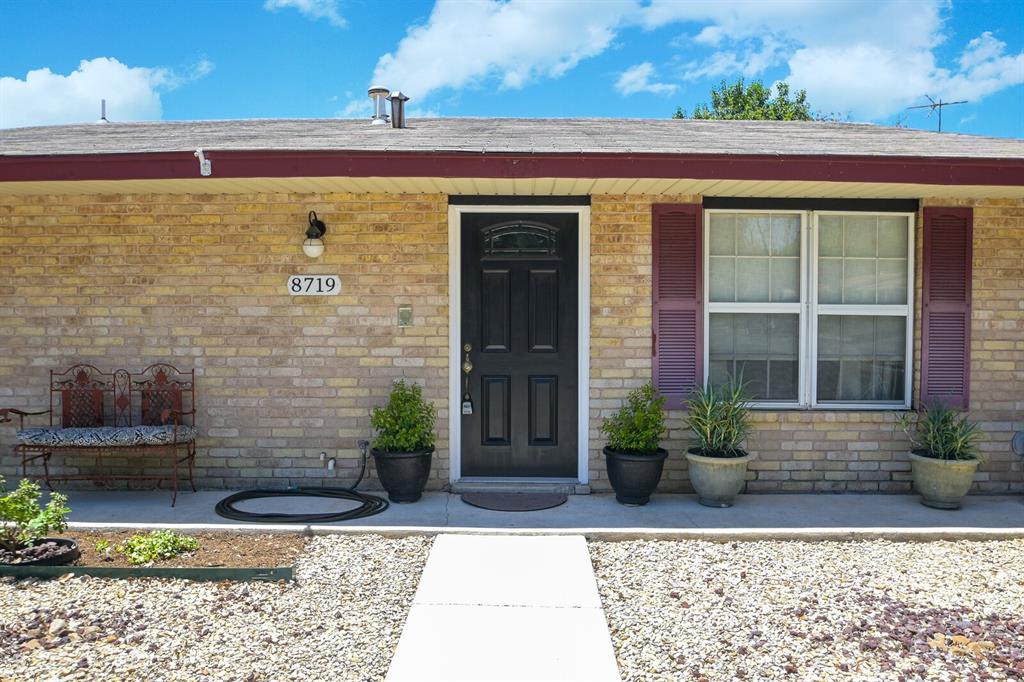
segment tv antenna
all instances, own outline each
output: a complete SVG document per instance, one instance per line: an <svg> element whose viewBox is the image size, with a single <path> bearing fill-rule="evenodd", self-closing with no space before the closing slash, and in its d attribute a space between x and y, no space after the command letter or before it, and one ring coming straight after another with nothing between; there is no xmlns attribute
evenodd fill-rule
<svg viewBox="0 0 1024 682"><path fill-rule="evenodd" d="M966 103L968 102L966 100L950 102L944 102L940 97L938 101L926 94L925 97L930 100L930 104L917 106L907 107L907 109L929 109L929 116L937 111L938 111L938 132L942 132L942 108L948 106Z"/></svg>

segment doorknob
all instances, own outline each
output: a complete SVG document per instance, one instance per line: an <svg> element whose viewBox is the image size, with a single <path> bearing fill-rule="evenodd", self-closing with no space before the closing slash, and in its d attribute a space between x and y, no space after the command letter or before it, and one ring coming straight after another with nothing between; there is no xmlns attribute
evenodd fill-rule
<svg viewBox="0 0 1024 682"><path fill-rule="evenodd" d="M462 370L464 373L464 392L462 406L462 415L473 415L473 408L472 399L469 391L470 381L470 374L473 369L473 364L470 359L470 353L472 349L471 345L467 343L463 346L464 354L464 360L462 364Z"/></svg>

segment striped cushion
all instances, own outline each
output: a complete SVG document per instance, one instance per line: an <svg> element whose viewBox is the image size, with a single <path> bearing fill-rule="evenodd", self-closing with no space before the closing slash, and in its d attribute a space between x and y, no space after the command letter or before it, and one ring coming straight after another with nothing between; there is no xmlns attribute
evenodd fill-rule
<svg viewBox="0 0 1024 682"><path fill-rule="evenodd" d="M21 444L37 446L68 447L76 446L81 447L162 445L174 442L180 443L193 442L196 437L196 430L190 426L178 426L175 440L175 427L171 425L157 426L106 427L80 428L31 428L20 430L15 434Z"/></svg>

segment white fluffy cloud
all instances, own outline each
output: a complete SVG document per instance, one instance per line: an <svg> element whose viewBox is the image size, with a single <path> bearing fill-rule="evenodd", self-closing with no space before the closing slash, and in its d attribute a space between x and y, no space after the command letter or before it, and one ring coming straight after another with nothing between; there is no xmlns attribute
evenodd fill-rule
<svg viewBox="0 0 1024 682"><path fill-rule="evenodd" d="M346 26L347 22L341 14L336 0L265 0L264 8L271 11L276 11L282 9L294 9L310 19L315 20L323 19L335 26L340 28Z"/></svg>
<svg viewBox="0 0 1024 682"><path fill-rule="evenodd" d="M644 62L626 69L620 76L616 83L616 90L625 95L629 95L644 92L662 95L675 93L679 86L675 84L650 81L656 74L655 68L651 62Z"/></svg>
<svg viewBox="0 0 1024 682"><path fill-rule="evenodd" d="M77 70L65 75L54 73L47 68L29 71L24 79L7 76L0 78L0 128L96 121L100 115L100 99L106 99L108 119L112 121L158 120L163 112L159 94L206 75L214 68L211 62L203 59L184 74L165 68L130 67L113 58L101 57L81 61Z"/></svg>
<svg viewBox="0 0 1024 682"><path fill-rule="evenodd" d="M411 27L396 49L379 58L373 77L374 82L405 92L420 100L442 88L460 88L478 83L488 77L496 77L502 89L517 89L540 77L559 77L585 59L601 53L609 47L624 16L636 8L632 0L607 0L595 3L576 0L549 2L478 0L438 0L425 24Z"/></svg>
<svg viewBox="0 0 1024 682"><path fill-rule="evenodd" d="M660 67L666 75L654 81L659 66L645 61L622 72L613 86L623 94L648 93L671 94L681 82L707 78L763 78L768 69L785 68L784 78L796 88L807 88L813 105L821 109L871 119L884 118L927 95L976 100L1021 82L1024 77L1024 53L1008 54L1006 44L987 32L969 42L955 64L938 64L934 50L946 40L943 29L944 0L830 0L717 0L713 2L686 2L678 0L607 0L603 2L533 2L529 0L438 0L425 23L411 27L395 49L379 58L372 80L407 92L420 101L445 88L459 90L493 80L501 88L519 88L540 78L558 78L580 62L609 50L623 29L638 26L648 30L676 25L685 33L670 43L677 54Z"/></svg>

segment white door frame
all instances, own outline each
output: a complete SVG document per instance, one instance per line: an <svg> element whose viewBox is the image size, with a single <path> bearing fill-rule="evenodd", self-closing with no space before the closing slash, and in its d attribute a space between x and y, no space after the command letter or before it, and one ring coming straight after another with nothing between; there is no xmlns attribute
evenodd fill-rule
<svg viewBox="0 0 1024 682"><path fill-rule="evenodd" d="M589 394L590 372L590 249L591 211L589 206L491 205L449 205L448 245L449 293L449 457L450 481L454 483L461 479L461 398L461 216L467 213L569 213L578 215L578 331L578 390L577 394L578 438L578 477L570 480L583 484L589 483ZM523 481L523 478L510 478L509 481ZM555 481L560 479L536 479Z"/></svg>

